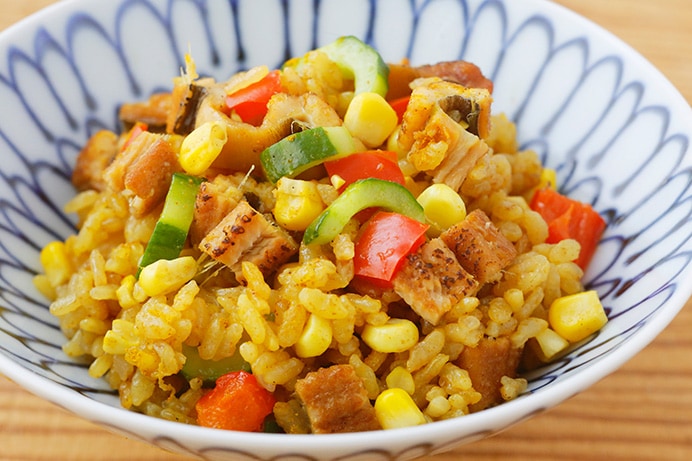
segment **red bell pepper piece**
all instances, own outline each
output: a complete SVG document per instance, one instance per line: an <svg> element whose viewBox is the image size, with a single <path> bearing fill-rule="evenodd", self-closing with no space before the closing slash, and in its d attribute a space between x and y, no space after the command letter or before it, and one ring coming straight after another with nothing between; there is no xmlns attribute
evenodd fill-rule
<svg viewBox="0 0 692 461"><path fill-rule="evenodd" d="M148 130L148 124L141 122L136 122L132 127L127 135L127 137L122 146L121 149L123 151L127 148L138 135Z"/></svg>
<svg viewBox="0 0 692 461"><path fill-rule="evenodd" d="M606 225L605 220L588 204L569 198L550 188L546 188L535 191L529 207L540 214L547 221L549 233L546 243L556 243L564 239L569 238L577 240L582 247L578 258L575 262L583 269L587 267L592 258Z"/></svg>
<svg viewBox="0 0 692 461"><path fill-rule="evenodd" d="M234 111L240 117L243 122L258 126L261 124L267 112L267 105L272 96L283 91L281 84L279 70L273 70L260 80L236 91L226 97L226 106L224 111L227 115Z"/></svg>
<svg viewBox="0 0 692 461"><path fill-rule="evenodd" d="M339 159L325 162L325 166L329 176L337 175L345 181L344 185L340 188L340 192L353 182L361 179L370 178L374 178L386 180L398 183L404 186L405 182L404 176L398 164L397 153L389 151L380 151L374 150L365 152L355 153Z"/></svg>
<svg viewBox="0 0 692 461"><path fill-rule="evenodd" d="M407 108L408 104L410 100L410 96L405 96L389 101L390 106L394 109L396 113L398 118L398 122L401 123L403 119L403 116Z"/></svg>
<svg viewBox="0 0 692 461"><path fill-rule="evenodd" d="M215 388L201 397L195 406L198 417L198 424L202 426L221 429L251 432L261 431L265 418L272 413L276 400L272 393L267 390L258 383L254 375L245 371L235 371L223 375L217 379Z"/></svg>
<svg viewBox="0 0 692 461"><path fill-rule="evenodd" d="M364 224L355 243L354 274L382 286L390 286L392 279L408 254L416 251L425 242L425 234L429 226L409 217L396 213L391 212L379 211Z"/></svg>

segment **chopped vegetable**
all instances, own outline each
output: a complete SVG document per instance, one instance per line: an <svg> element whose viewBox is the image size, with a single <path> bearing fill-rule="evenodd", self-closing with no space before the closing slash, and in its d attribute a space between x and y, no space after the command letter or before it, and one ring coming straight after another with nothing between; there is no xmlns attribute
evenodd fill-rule
<svg viewBox="0 0 692 461"><path fill-rule="evenodd" d="M303 358L312 357L316 357L324 353L328 348L332 342L333 332L330 321L315 314L311 314L307 321L304 329L295 346L297 356Z"/></svg>
<svg viewBox="0 0 692 461"><path fill-rule="evenodd" d="M428 222L438 233L446 230L461 221L466 217L466 207L464 202L460 195L444 183L437 183L429 186L416 198L423 208Z"/></svg>
<svg viewBox="0 0 692 461"><path fill-rule="evenodd" d="M185 243L193 216L196 197L202 179L180 173L174 173L172 179L171 184L165 200L163 210L159 218L139 264L138 276L142 269L152 263L161 259L174 259L178 257Z"/></svg>
<svg viewBox="0 0 692 461"><path fill-rule="evenodd" d="M136 122L132 127L128 133L126 139L122 144L121 151L124 151L139 134L148 130L148 124L141 122Z"/></svg>
<svg viewBox="0 0 692 461"><path fill-rule="evenodd" d="M398 122L399 124L403 121L403 117L406 110L408 106L410 100L410 96L408 95L389 101L390 106L392 107L397 115Z"/></svg>
<svg viewBox="0 0 692 461"><path fill-rule="evenodd" d="M425 224L425 216L422 208L415 198L405 187L400 184L375 178L370 178L357 181L346 188L342 194L327 207L310 225L304 233L303 242L307 244L323 244L328 243L335 238L353 216L360 211L372 207L378 207L408 216L420 222Z"/></svg>
<svg viewBox="0 0 692 461"><path fill-rule="evenodd" d="M376 93L383 97L388 93L388 78L389 68L377 51L354 36L344 36L331 43L318 49L326 53L328 57L338 65L344 77L354 80L356 94L369 92Z"/></svg>
<svg viewBox="0 0 692 461"><path fill-rule="evenodd" d="M254 375L244 371L235 371L217 378L215 388L200 398L195 407L198 417L198 424L205 427L229 430L252 432L257 432L262 430L265 418L270 414L276 401L273 395L259 384Z"/></svg>
<svg viewBox="0 0 692 461"><path fill-rule="evenodd" d="M354 268L354 274L375 281L389 283L407 255L417 250L425 242L425 234L429 226L409 217L396 213L379 211L364 224L355 243Z"/></svg>
<svg viewBox="0 0 692 461"><path fill-rule="evenodd" d="M578 258L575 262L583 269L587 267L596 249L597 245L606 226L605 220L588 204L569 198L550 188L544 188L535 192L530 205L531 209L539 213L547 221L549 233L547 243L555 243L568 238L574 239L580 243L581 250Z"/></svg>
<svg viewBox="0 0 692 461"><path fill-rule="evenodd" d="M397 162L397 153L389 151L366 151L352 154L342 158L325 162L325 167L329 176L337 176L343 180L343 184L339 187L340 191L344 189L349 185L358 180L369 178L376 178L394 182L405 185L405 178Z"/></svg>
<svg viewBox="0 0 692 461"><path fill-rule="evenodd" d="M314 166L321 164L328 159L337 158L350 154L356 150L354 140L346 128L342 127L319 127L293 134L270 146L261 153L260 159L265 175L271 182L275 183L282 177L294 177Z"/></svg>
<svg viewBox="0 0 692 461"><path fill-rule="evenodd" d="M300 231L305 230L312 221L324 210L325 206L322 200L316 183L315 182L283 177L277 181L275 195L276 201L273 212L275 220L283 227L289 230Z"/></svg>
<svg viewBox="0 0 692 461"><path fill-rule="evenodd" d="M361 335L364 342L375 351L385 353L400 353L408 350L418 343L419 335L418 328L414 323L406 319L392 318L382 325L376 325L366 324Z"/></svg>
<svg viewBox="0 0 692 461"><path fill-rule="evenodd" d="M226 105L225 112L228 114L234 112L240 117L243 122L258 126L261 124L267 112L267 105L272 96L283 91L281 84L281 73L277 70L273 70L260 80L236 91L226 97Z"/></svg>
<svg viewBox="0 0 692 461"><path fill-rule="evenodd" d="M548 314L551 328L561 336L572 343L577 342L600 330L607 322L607 317L598 295L594 290L590 290L569 295L558 298L551 304Z"/></svg>
<svg viewBox="0 0 692 461"><path fill-rule="evenodd" d="M225 125L219 121L206 122L195 129L188 135L184 139L181 145L178 160L180 164L187 173L194 175L199 175L205 172L212 164L220 154L227 141L227 131Z"/></svg>
<svg viewBox="0 0 692 461"><path fill-rule="evenodd" d="M367 147L372 148L382 145L394 130L398 124L398 120L396 112L382 96L376 93L368 92L364 92L355 95L349 105L344 117L344 125L350 132L355 137L362 141Z"/></svg>
<svg viewBox="0 0 692 461"><path fill-rule="evenodd" d="M425 416L408 393L402 389L396 388L385 390L378 396L374 405L376 416L383 429L393 429L425 424L426 420Z"/></svg>
<svg viewBox="0 0 692 461"><path fill-rule="evenodd" d="M197 272L197 261L191 256L183 256L171 260L165 259L160 259L142 268L139 275L139 282L140 286L148 296L152 297L173 292L178 290L195 276Z"/></svg>
<svg viewBox="0 0 692 461"><path fill-rule="evenodd" d="M228 373L236 371L242 371L251 372L250 364L244 360L238 350L232 356L218 360L205 360L200 357L197 347L183 345L183 353L186 359L181 371L184 377L189 381L194 378L201 378L206 386L211 387L222 376Z"/></svg>

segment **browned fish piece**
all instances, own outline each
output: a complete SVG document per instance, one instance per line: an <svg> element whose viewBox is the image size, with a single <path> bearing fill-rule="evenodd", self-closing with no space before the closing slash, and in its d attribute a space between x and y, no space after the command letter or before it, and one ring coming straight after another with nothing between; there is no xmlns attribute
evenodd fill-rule
<svg viewBox="0 0 692 461"><path fill-rule="evenodd" d="M192 245L198 245L207 234L227 215L236 207L243 196L241 191L224 175L218 175L211 181L203 182L196 197L194 215L190 230L190 236Z"/></svg>
<svg viewBox="0 0 692 461"><path fill-rule="evenodd" d="M296 393L304 405L311 424L313 433L339 433L377 430L381 428L372 405L368 398L367 392L361 380L351 365L335 365L328 368L322 368L316 371L308 373L306 377L297 381L295 387Z"/></svg>
<svg viewBox="0 0 692 461"><path fill-rule="evenodd" d="M141 122L147 124L150 131L157 131L162 132L166 129L167 118L172 108L171 93L155 93L147 101L123 104L119 111L119 118L126 126Z"/></svg>
<svg viewBox="0 0 692 461"><path fill-rule="evenodd" d="M391 100L407 96L411 91L409 85L413 80L423 77L438 77L442 79L454 82L470 88L483 88L492 93L494 83L483 75L479 67L472 63L460 60L458 61L447 61L429 65L416 66L412 66L405 64L389 64L390 71L389 76L389 90L386 98Z"/></svg>
<svg viewBox="0 0 692 461"><path fill-rule="evenodd" d="M502 403L503 399L501 393L501 380L502 376L516 377L519 364L521 358L522 350L513 348L510 341L507 337L496 338L483 338L476 347L466 347L455 363L468 372L474 389L482 395L481 400L470 406L471 411L478 411Z"/></svg>
<svg viewBox="0 0 692 461"><path fill-rule="evenodd" d="M459 263L453 252L437 237L426 243L416 252L408 256L393 280L394 289L415 312L428 322L435 325L440 321L441 317L465 296L473 296L479 288L479 284Z"/></svg>
<svg viewBox="0 0 692 461"><path fill-rule="evenodd" d="M243 261L253 262L265 276L272 273L298 251L298 245L290 235L271 222L263 215L249 205L247 201L243 200L219 222L202 240L198 246L200 250L229 267L240 281L242 278L242 270L241 265Z"/></svg>
<svg viewBox="0 0 692 461"><path fill-rule="evenodd" d="M102 191L107 187L106 183L103 178L103 173L116 156L118 152L118 146L119 136L112 132L107 130L101 130L92 135L84 147L77 156L75 167L72 176L72 183L80 191L91 189Z"/></svg>
<svg viewBox="0 0 692 461"><path fill-rule="evenodd" d="M442 233L440 237L454 253L459 262L481 285L498 281L502 274L502 270L510 264L517 255L517 251L510 241L505 237L482 210L474 210L463 220Z"/></svg>

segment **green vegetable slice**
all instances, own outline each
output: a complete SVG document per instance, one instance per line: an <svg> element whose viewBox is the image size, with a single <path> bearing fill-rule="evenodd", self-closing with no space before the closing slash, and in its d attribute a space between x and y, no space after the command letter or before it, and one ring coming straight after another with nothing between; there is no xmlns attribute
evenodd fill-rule
<svg viewBox="0 0 692 461"><path fill-rule="evenodd" d="M171 260L178 257L185 243L193 217L196 196L203 179L180 173L174 173L172 179L171 184L167 194L162 212L159 218L139 264L138 276L141 269L156 261L163 259Z"/></svg>
<svg viewBox="0 0 692 461"><path fill-rule="evenodd" d="M201 358L198 352L198 348L184 345L182 351L186 358L185 364L183 366L181 372L185 379L189 381L194 378L200 378L204 381L204 386L209 387L213 386L217 379L227 373L241 370L251 372L250 364L243 359L238 350L232 356L219 360L206 360Z"/></svg>
<svg viewBox="0 0 692 461"><path fill-rule="evenodd" d="M318 127L290 135L267 148L260 154L260 160L267 179L274 183L284 176L291 178L329 159L336 159L355 152L356 147L352 137L346 128L340 127Z"/></svg>
<svg viewBox="0 0 692 461"><path fill-rule="evenodd" d="M374 92L385 98L388 88L388 80L389 68L375 49L363 42L355 36L344 36L331 43L318 49L326 53L328 57L338 65L345 78L354 79L355 93Z"/></svg>
<svg viewBox="0 0 692 461"><path fill-rule="evenodd" d="M355 214L364 209L372 207L377 207L405 215L423 223L427 221L422 207L408 189L398 183L374 178L367 178L355 182L348 186L340 196L335 200L309 225L304 234L303 240L304 244L324 244L333 240Z"/></svg>

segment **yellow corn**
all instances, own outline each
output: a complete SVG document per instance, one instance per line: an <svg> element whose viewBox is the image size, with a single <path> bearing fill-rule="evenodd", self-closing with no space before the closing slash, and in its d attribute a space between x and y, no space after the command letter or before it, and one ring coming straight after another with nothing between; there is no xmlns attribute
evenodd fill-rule
<svg viewBox="0 0 692 461"><path fill-rule="evenodd" d="M316 182L281 177L277 183L277 187L275 192L276 202L274 209L274 216L277 222L285 228L290 230L301 231L306 229L309 225L323 210L325 206L322 200Z"/></svg>
<svg viewBox="0 0 692 461"><path fill-rule="evenodd" d="M541 174L539 183L538 188L549 188L556 189L557 185L557 175L555 170L550 168L542 168Z"/></svg>
<svg viewBox="0 0 692 461"><path fill-rule="evenodd" d="M68 257L66 248L64 243L60 241L55 241L48 244L41 250L39 258L50 284L54 287L61 285L69 279L72 272L72 267Z"/></svg>
<svg viewBox="0 0 692 461"><path fill-rule="evenodd" d="M179 289L193 278L197 271L197 261L191 256L185 256L170 260L159 260L142 268L138 282L143 291L150 297L170 293Z"/></svg>
<svg viewBox="0 0 692 461"><path fill-rule="evenodd" d="M370 347L377 352L392 353L403 352L411 348L418 342L419 334L418 330L415 324L409 320L392 318L385 323L380 325L366 324L361 335L362 340Z"/></svg>
<svg viewBox="0 0 692 461"><path fill-rule="evenodd" d="M389 389L396 388L402 389L411 395L415 392L415 382L411 373L403 366L397 366L386 376L386 384Z"/></svg>
<svg viewBox="0 0 692 461"><path fill-rule="evenodd" d="M399 388L394 388L383 391L377 398L374 406L376 416L380 424L383 429L391 429L400 428L418 425L426 423L426 419L424 415L407 392Z"/></svg>
<svg viewBox="0 0 692 461"><path fill-rule="evenodd" d="M553 301L549 309L549 322L552 329L565 339L571 342L577 342L596 332L605 325L607 321L607 317L596 291L591 290L561 297Z"/></svg>
<svg viewBox="0 0 692 461"><path fill-rule="evenodd" d="M433 184L422 191L417 200L424 210L425 215L428 222L436 231L441 232L461 221L466 217L466 208L463 200L458 193L444 183Z"/></svg>
<svg viewBox="0 0 692 461"><path fill-rule="evenodd" d="M542 361L547 362L553 359L558 354L566 349L569 345L568 341L552 329L548 328L535 336L535 343L538 347L534 349L538 357Z"/></svg>
<svg viewBox="0 0 692 461"><path fill-rule="evenodd" d="M355 95L348 108L344 117L344 125L354 137L362 141L366 147L371 148L382 145L389 136L395 129L398 123L398 118L394 110L388 102L381 96L375 93L366 92Z"/></svg>
<svg viewBox="0 0 692 461"><path fill-rule="evenodd" d="M330 321L323 318L315 314L311 314L308 319L305 327L300 337L295 345L296 354L301 358L314 357L318 356L325 352L330 345L332 340L332 327Z"/></svg>
<svg viewBox="0 0 692 461"><path fill-rule="evenodd" d="M213 121L204 123L191 132L182 142L178 159L181 166L188 173L194 175L200 175L209 168L219 155L227 141L227 133L226 128L222 122L218 121Z"/></svg>

